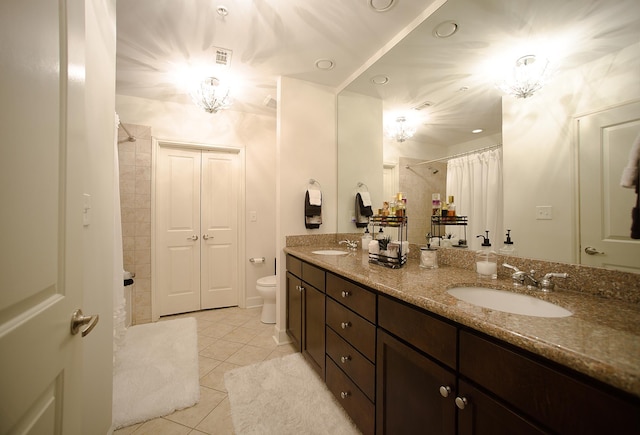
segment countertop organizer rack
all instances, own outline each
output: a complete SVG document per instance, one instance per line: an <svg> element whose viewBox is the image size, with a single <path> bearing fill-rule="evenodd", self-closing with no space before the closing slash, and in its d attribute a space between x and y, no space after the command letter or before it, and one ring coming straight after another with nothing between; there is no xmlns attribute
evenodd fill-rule
<svg viewBox="0 0 640 435"><path fill-rule="evenodd" d="M450 226L464 226L464 244L460 245L454 245L457 247L467 247L466 243L467 237L466 233L466 229L468 222L468 216L448 216L433 215L431 218L431 237L442 239L446 236L446 229L443 227Z"/></svg>
<svg viewBox="0 0 640 435"><path fill-rule="evenodd" d="M370 217L369 225L372 227L371 235L375 237L378 232L376 229L390 227L397 228L398 233L396 241L390 242L392 249L381 250L378 254L369 252L369 263L377 264L386 267L394 269L400 268L407 262L407 250L404 242L408 241L408 220L407 216L387 216L375 215Z"/></svg>

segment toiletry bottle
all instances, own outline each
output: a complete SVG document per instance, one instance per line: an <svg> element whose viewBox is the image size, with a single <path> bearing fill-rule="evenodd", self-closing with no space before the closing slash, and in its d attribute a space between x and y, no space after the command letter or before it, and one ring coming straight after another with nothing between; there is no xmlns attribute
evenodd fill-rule
<svg viewBox="0 0 640 435"><path fill-rule="evenodd" d="M503 255L508 255L515 256L518 254L517 253L510 236L510 230L507 230L506 239L504 242L504 247L499 250L499 253Z"/></svg>
<svg viewBox="0 0 640 435"><path fill-rule="evenodd" d="M441 207L440 194L438 193L433 193L432 196L432 215L434 216L438 216L441 214L440 207Z"/></svg>
<svg viewBox="0 0 640 435"><path fill-rule="evenodd" d="M442 221L446 221L448 216L448 204L445 202L443 202L441 206L441 213Z"/></svg>
<svg viewBox="0 0 640 435"><path fill-rule="evenodd" d="M477 277L480 279L497 279L497 256L496 252L491 250L491 244L488 236L489 232L487 229L486 233L486 237L483 235L476 236L483 238L482 248L476 253L476 263Z"/></svg>
<svg viewBox="0 0 640 435"><path fill-rule="evenodd" d="M372 239L372 237L367 227L361 239L361 246L362 250L368 251L369 243Z"/></svg>
<svg viewBox="0 0 640 435"><path fill-rule="evenodd" d="M454 201L454 196L450 195L448 198L448 217L453 218L448 220L455 220L456 212L456 207Z"/></svg>

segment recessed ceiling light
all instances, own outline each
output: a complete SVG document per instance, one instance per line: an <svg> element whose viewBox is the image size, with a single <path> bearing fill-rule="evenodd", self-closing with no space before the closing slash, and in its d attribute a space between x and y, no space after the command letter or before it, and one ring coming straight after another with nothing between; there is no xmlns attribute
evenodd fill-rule
<svg viewBox="0 0 640 435"><path fill-rule="evenodd" d="M333 61L329 59L320 59L315 62L315 64L316 68L320 70L332 70L335 65L334 61Z"/></svg>
<svg viewBox="0 0 640 435"><path fill-rule="evenodd" d="M368 0L368 4L370 8L377 12L385 12L392 8L395 4L395 0Z"/></svg>
<svg viewBox="0 0 640 435"><path fill-rule="evenodd" d="M479 129L481 128L472 130L472 133L475 134L483 132L483 129Z"/></svg>
<svg viewBox="0 0 640 435"><path fill-rule="evenodd" d="M429 101L426 101L414 107L413 109L418 111L432 106L433 104L433 103Z"/></svg>
<svg viewBox="0 0 640 435"><path fill-rule="evenodd" d="M228 14L228 10L225 6L221 5L219 6L218 6L216 10L217 14L223 17L226 17Z"/></svg>
<svg viewBox="0 0 640 435"><path fill-rule="evenodd" d="M433 36L437 38L448 38L452 36L457 32L459 28L458 24L454 21L444 21L436 26L433 31Z"/></svg>
<svg viewBox="0 0 640 435"><path fill-rule="evenodd" d="M380 75L376 75L370 79L373 84L380 85L384 85L388 83L389 82L389 78L388 76Z"/></svg>

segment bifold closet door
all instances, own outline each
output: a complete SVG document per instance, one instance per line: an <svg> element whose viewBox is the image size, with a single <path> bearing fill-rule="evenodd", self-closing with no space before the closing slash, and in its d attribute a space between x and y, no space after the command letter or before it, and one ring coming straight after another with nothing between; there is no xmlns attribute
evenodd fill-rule
<svg viewBox="0 0 640 435"><path fill-rule="evenodd" d="M195 150L159 147L157 162L156 205L156 244L157 268L156 273L157 281L155 285L158 293L159 314L165 315L200 310L200 265L201 261L200 241L201 151Z"/></svg>
<svg viewBox="0 0 640 435"><path fill-rule="evenodd" d="M201 309L226 307L238 305L238 263L237 259L238 233L237 199L238 195L237 175L239 170L237 154L211 151L202 151L202 169L201 218L202 237L201 260Z"/></svg>

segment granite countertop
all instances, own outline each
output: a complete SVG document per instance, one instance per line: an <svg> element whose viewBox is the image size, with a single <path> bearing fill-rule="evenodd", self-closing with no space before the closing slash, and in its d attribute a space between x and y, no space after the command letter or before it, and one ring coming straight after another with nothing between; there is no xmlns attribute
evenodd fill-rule
<svg viewBox="0 0 640 435"><path fill-rule="evenodd" d="M433 270L420 268L417 258L409 258L402 269L392 269L369 263L367 252L361 250L340 256L312 254L314 250L332 248L301 246L297 247L286 247L284 251L308 262L391 296L532 352L634 395L640 398L640 305L595 296L581 292L557 290L548 294L522 289L515 289L510 280L478 280L474 271L445 265ZM559 305L573 312L572 316L560 318L544 318L506 313L476 306L459 300L445 292L449 288L468 285L488 287L526 293Z"/></svg>

